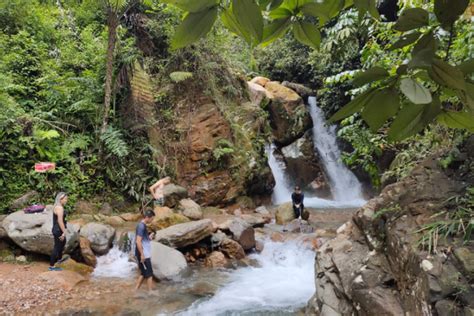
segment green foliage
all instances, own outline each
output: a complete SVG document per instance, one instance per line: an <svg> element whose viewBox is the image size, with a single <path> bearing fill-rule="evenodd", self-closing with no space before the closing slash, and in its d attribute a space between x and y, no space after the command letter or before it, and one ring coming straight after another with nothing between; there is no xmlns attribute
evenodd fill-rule
<svg viewBox="0 0 474 316"><path fill-rule="evenodd" d="M184 72L176 71L169 74L170 78L173 82L178 83L186 80L192 78L193 74L190 72Z"/></svg>
<svg viewBox="0 0 474 316"><path fill-rule="evenodd" d="M126 143L123 139L122 133L118 130L117 130L110 126L108 126L107 130L100 136L106 147L109 152L119 158L122 158L128 155L129 153L128 147Z"/></svg>
<svg viewBox="0 0 474 316"><path fill-rule="evenodd" d="M235 152L234 147L234 146L229 140L225 139L219 139L216 144L213 150L212 154L215 160L219 163L229 158Z"/></svg>

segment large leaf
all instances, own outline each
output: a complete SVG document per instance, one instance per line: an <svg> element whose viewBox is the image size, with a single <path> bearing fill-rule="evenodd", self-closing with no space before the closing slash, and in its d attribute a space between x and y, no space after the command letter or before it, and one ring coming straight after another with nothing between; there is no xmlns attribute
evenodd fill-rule
<svg viewBox="0 0 474 316"><path fill-rule="evenodd" d="M401 80L400 88L403 93L412 103L417 104L427 104L432 102L432 97L430 91L421 84L415 80L411 78L405 78Z"/></svg>
<svg viewBox="0 0 474 316"><path fill-rule="evenodd" d="M463 62L459 65L458 64L457 68L462 71L464 75L468 75L474 73L474 58L472 58L468 60Z"/></svg>
<svg viewBox="0 0 474 316"><path fill-rule="evenodd" d="M455 89L465 90L466 86L465 84L464 75L461 70L453 66L442 60L438 59L434 59L432 63L432 67L428 72L431 78L435 81L441 85Z"/></svg>
<svg viewBox="0 0 474 316"><path fill-rule="evenodd" d="M272 19L279 19L291 17L294 14L289 9L282 7L280 7L273 10L269 13L269 17Z"/></svg>
<svg viewBox="0 0 474 316"><path fill-rule="evenodd" d="M359 13L359 18L360 18L365 15L365 13L369 12L372 17L379 19L380 17L377 8L376 4L376 0L353 0L354 6L358 9Z"/></svg>
<svg viewBox="0 0 474 316"><path fill-rule="evenodd" d="M398 49L409 45L415 42L420 38L421 34L420 32L416 31L414 32L402 35L395 43L391 45L389 49L392 50Z"/></svg>
<svg viewBox="0 0 474 316"><path fill-rule="evenodd" d="M291 19L288 18L284 19L279 19L272 22L266 26L264 28L264 32L262 42L263 46L267 45L276 39L282 37L288 29L288 28L290 24L290 20Z"/></svg>
<svg viewBox="0 0 474 316"><path fill-rule="evenodd" d="M237 21L245 31L252 35L259 43L262 40L263 32L263 18L259 7L254 0L233 0L232 4L233 12Z"/></svg>
<svg viewBox="0 0 474 316"><path fill-rule="evenodd" d="M358 96L351 101L342 108L331 117L328 122L331 123L345 118L357 112L365 106L370 100L374 95L376 91L375 89L371 89Z"/></svg>
<svg viewBox="0 0 474 316"><path fill-rule="evenodd" d="M162 0L162 2L166 3L171 4L183 10L194 13L197 12L210 8L217 5L218 1L219 0Z"/></svg>
<svg viewBox="0 0 474 316"><path fill-rule="evenodd" d="M474 132L474 115L466 112L461 112L445 111L437 117L438 122L446 126L451 128L466 129L470 131L470 132Z"/></svg>
<svg viewBox="0 0 474 316"><path fill-rule="evenodd" d="M301 9L304 14L319 18L321 23L324 24L332 18L338 15L340 11L344 8L345 0L325 0L321 2L313 2L305 4Z"/></svg>
<svg viewBox="0 0 474 316"><path fill-rule="evenodd" d="M188 13L177 29L173 39L171 43L171 48L175 49L184 47L194 42L208 33L211 29L217 17L217 7L213 7L204 11L193 13Z"/></svg>
<svg viewBox="0 0 474 316"><path fill-rule="evenodd" d="M280 6L283 2L283 0L260 0L259 3L260 8L264 11L270 11Z"/></svg>
<svg viewBox="0 0 474 316"><path fill-rule="evenodd" d="M469 0L434 0L434 11L437 18L445 29L449 29L453 23L457 20L460 15L464 13L466 9L469 4Z"/></svg>
<svg viewBox="0 0 474 316"><path fill-rule="evenodd" d="M461 100L471 113L474 113L474 84L472 84L468 82L466 82L466 88L464 91L458 90L457 93Z"/></svg>
<svg viewBox="0 0 474 316"><path fill-rule="evenodd" d="M366 104L362 113L362 117L369 126L373 132L376 132L388 119L392 117L397 113L400 106L400 100L399 95L395 89L391 88L381 90L377 90L372 97Z"/></svg>
<svg viewBox="0 0 474 316"><path fill-rule="evenodd" d="M438 47L437 41L432 32L430 31L422 36L418 41L414 47L412 51L412 59L408 65L411 68L418 68L427 69L430 67L433 60L436 55L436 51Z"/></svg>
<svg viewBox="0 0 474 316"><path fill-rule="evenodd" d="M357 75L356 76L353 80L353 85L356 86L361 86L371 82L380 80L385 78L389 76L389 74L387 70L381 67L377 66L369 69Z"/></svg>
<svg viewBox="0 0 474 316"><path fill-rule="evenodd" d="M227 9L223 10L221 16L221 20L226 28L230 30L232 32L244 39L248 44L252 44L252 38L251 36L247 31L243 29L237 21L232 11L232 7Z"/></svg>
<svg viewBox="0 0 474 316"><path fill-rule="evenodd" d="M393 27L394 29L399 31L404 32L426 26L429 24L429 14L426 10L419 8L410 8L412 9L407 9L402 12L397 22Z"/></svg>
<svg viewBox="0 0 474 316"><path fill-rule="evenodd" d="M316 26L310 23L299 21L293 24L293 33L296 39L300 42L316 49L319 49L320 44L321 40L321 35L319 31Z"/></svg>
<svg viewBox="0 0 474 316"><path fill-rule="evenodd" d="M438 97L433 102L425 105L408 103L403 106L392 124L388 133L388 139L391 141L397 141L402 140L419 132L425 128L441 111L441 107Z"/></svg>

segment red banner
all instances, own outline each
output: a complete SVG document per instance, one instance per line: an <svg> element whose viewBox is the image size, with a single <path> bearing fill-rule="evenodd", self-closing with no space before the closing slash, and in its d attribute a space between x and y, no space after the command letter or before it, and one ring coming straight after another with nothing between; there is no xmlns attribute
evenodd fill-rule
<svg viewBox="0 0 474 316"><path fill-rule="evenodd" d="M45 172L56 169L55 168L56 164L51 162L42 162L38 163L35 163L35 171L38 172Z"/></svg>

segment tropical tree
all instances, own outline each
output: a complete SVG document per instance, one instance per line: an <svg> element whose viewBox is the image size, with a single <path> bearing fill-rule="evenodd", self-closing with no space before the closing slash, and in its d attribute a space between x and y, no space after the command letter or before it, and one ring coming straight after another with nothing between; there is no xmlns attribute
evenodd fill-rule
<svg viewBox="0 0 474 316"><path fill-rule="evenodd" d="M461 21L460 17L469 5L470 0L435 0L423 5L417 1L411 1L418 7L410 7L406 0L402 2L404 9L392 29L400 33L399 39L391 45L391 50L404 50L411 49L411 60L393 65L388 69L376 65L357 75L353 82L361 93L332 117L331 121L339 120L358 112L362 112L362 117L374 132L394 119L390 127L389 136L390 140L400 140L416 133L435 120L449 127L467 129L474 133L474 87L472 76L474 65L473 56L466 56L462 63L454 65L450 61L450 50L455 34L456 23L471 23ZM290 29L298 41L318 50L321 40L320 28L344 10L354 6L359 11L359 20L369 15L374 21L386 19L377 12L376 0L162 0L187 12L178 28L172 41L172 47L176 49L189 45L208 33L219 16L226 27L232 32L243 38L250 46L265 45L286 34Z"/></svg>
<svg viewBox="0 0 474 316"><path fill-rule="evenodd" d="M104 95L104 104L102 120L102 125L100 133L102 136L106 132L108 124L110 108L112 96L113 70L114 64L114 54L117 38L117 29L120 23L121 18L125 16L131 9L138 5L143 4L149 6L153 5L151 0L101 0L103 7L106 12L108 31L108 40L106 58L106 73Z"/></svg>

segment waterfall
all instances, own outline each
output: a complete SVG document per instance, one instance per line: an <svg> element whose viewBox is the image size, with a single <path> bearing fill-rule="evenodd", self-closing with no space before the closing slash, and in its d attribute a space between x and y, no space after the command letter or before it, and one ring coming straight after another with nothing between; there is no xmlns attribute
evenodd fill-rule
<svg viewBox="0 0 474 316"><path fill-rule="evenodd" d="M269 165L272 171L273 175L275 179L275 186L273 190L272 199L272 204L278 205L291 200L291 194L292 192L285 173L285 166L283 162L279 162L274 155L275 145L271 144L272 145L267 145L267 152Z"/></svg>
<svg viewBox="0 0 474 316"><path fill-rule="evenodd" d="M117 241L106 255L97 257L97 265L94 270L92 275L95 277L108 277L127 278L136 276L137 264L130 260L130 254L134 254L135 250L135 234L132 232L127 232L127 239L122 245L122 250Z"/></svg>
<svg viewBox="0 0 474 316"><path fill-rule="evenodd" d="M185 311L177 314L182 316L193 315L208 315L212 316L219 315L266 315L274 313L278 315L294 315L297 310L305 306L307 302L314 293L315 289L314 278L314 252L297 241L291 241L282 243L267 241L263 251L260 255L251 255L250 257L258 261L260 267L249 267L236 270L230 273L230 282L222 287L211 299L198 301Z"/></svg>
<svg viewBox="0 0 474 316"><path fill-rule="evenodd" d="M336 138L336 126L326 126L326 123L323 111L317 107L316 97L309 97L308 101L310 109L310 113L313 123L313 141L315 150L319 153L322 163L330 182L331 189L335 202L348 206L362 206L365 202L362 195L362 188L360 183L353 173L347 168L341 160L341 153L337 145Z"/></svg>

